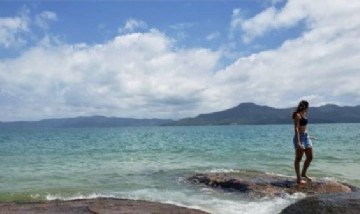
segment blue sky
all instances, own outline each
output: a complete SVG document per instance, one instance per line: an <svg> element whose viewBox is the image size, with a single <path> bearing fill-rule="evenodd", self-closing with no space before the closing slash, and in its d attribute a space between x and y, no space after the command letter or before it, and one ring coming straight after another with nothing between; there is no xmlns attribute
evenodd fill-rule
<svg viewBox="0 0 360 214"><path fill-rule="evenodd" d="M360 105L360 88L358 82L360 78L360 43L358 39L360 34L360 3L355 0L340 1L278 0L201 1L149 0L145 1L0 1L0 121L25 120L93 115L145 118L180 118L230 108L242 102L250 102L277 107L292 107L301 99L308 99L313 106L331 103L342 105ZM325 3L328 9L322 10Z"/></svg>
<svg viewBox="0 0 360 214"><path fill-rule="evenodd" d="M45 11L50 11L56 13L56 22L54 19L49 25L49 29L37 28L33 28L31 33L35 34L36 37L29 41L30 46L47 33L58 36L65 42L70 44L83 43L92 44L101 43L113 38L119 34L119 28L130 19L147 23L135 30L139 32L144 32L152 28L155 28L176 39L178 47L184 47L188 48L197 47L204 47L216 50L231 42L236 53L240 48L244 55L262 49L275 47L281 44L284 39L298 35L301 31L295 26L289 29L282 29L269 35L265 38L256 38L253 44L248 44L244 43L238 38L230 38L230 23L233 11L236 8L241 9L241 15L245 17L251 17L255 15L267 6L272 5L277 7L283 5L282 0L273 5L271 1L242 0L240 1L222 1L218 0L206 1L191 1L163 0L153 1L149 0L147 1L35 1L9 1L1 2L3 5L0 10L2 17L10 17L22 13L27 13L29 18L33 18ZM2 56L6 56L6 51ZM238 34L233 37L239 37Z"/></svg>

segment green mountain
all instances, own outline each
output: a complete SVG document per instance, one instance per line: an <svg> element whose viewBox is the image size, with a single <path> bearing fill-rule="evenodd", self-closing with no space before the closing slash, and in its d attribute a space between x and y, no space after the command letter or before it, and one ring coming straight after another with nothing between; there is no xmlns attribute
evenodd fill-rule
<svg viewBox="0 0 360 214"><path fill-rule="evenodd" d="M185 118L171 123L168 125L220 125L243 124L287 124L292 123L292 118L291 118L294 108L288 108L278 109L266 106L262 106L251 103L243 103L235 107L223 111L206 114L201 114L193 118ZM309 121L312 123L360 123L360 106L350 107L342 107L335 105L327 105L319 107L311 107L308 113Z"/></svg>
<svg viewBox="0 0 360 214"><path fill-rule="evenodd" d="M35 128L33 127L44 128L69 128L92 127L109 127L132 126L157 126L170 123L173 120L155 119L144 119L122 118L111 117L97 116L91 116L89 117L63 118L64 119L48 119L37 121L24 121L8 122L4 122L0 123L0 127L25 128L30 127Z"/></svg>
<svg viewBox="0 0 360 214"><path fill-rule="evenodd" d="M91 127L109 127L132 126L160 126L164 125L175 126L198 125L222 125L245 124L289 124L293 122L291 116L294 108L287 108L279 109L266 106L257 105L253 103L242 103L235 107L222 111L205 114L201 114L192 118L186 118L175 121L166 119L144 119L122 118L98 116L55 119L48 119L37 121L35 121L0 122L0 128L10 127L15 128L40 127L41 128L68 128ZM346 106L342 107L335 105L326 105L319 107L311 107L308 113L310 123L360 123L360 106L350 107Z"/></svg>

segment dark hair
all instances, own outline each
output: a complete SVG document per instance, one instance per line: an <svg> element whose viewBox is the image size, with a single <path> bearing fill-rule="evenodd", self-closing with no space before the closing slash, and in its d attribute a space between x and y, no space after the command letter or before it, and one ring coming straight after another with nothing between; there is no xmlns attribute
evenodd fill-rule
<svg viewBox="0 0 360 214"><path fill-rule="evenodd" d="M293 112L292 117L294 119L297 113L298 113L309 107L309 102L305 100L302 100L298 105L297 109Z"/></svg>

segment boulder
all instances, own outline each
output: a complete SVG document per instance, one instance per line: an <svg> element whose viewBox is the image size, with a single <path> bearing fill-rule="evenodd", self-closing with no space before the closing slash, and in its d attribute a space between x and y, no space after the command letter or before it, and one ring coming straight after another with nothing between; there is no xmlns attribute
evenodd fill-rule
<svg viewBox="0 0 360 214"><path fill-rule="evenodd" d="M140 214L161 213L184 214L205 214L207 213L199 210L190 209L173 205L137 200L132 200L108 198L98 198L96 199L88 199L65 201L56 200L54 201L48 201L33 203L17 203L13 202L9 203L0 203L0 213L13 214L23 213L30 214L92 214L96 213L117 214Z"/></svg>
<svg viewBox="0 0 360 214"><path fill-rule="evenodd" d="M254 171L242 171L244 172L228 173L217 173L197 174L188 178L191 183L204 185L215 188L220 188L227 191L235 191L248 194L250 196L258 197L281 196L285 194L291 194L301 192L309 195L313 194L334 193L352 192L356 187L334 181L315 179L304 184L299 185L294 177L283 176Z"/></svg>
<svg viewBox="0 0 360 214"><path fill-rule="evenodd" d="M360 192L353 192L349 193L340 193L334 194L316 195L305 198L289 206L283 210L280 214L301 214L305 213L318 214L356 214L360 213Z"/></svg>

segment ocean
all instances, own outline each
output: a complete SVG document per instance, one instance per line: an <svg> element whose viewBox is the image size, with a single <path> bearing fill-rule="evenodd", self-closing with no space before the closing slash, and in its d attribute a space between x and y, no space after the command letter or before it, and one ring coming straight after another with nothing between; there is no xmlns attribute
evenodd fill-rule
<svg viewBox="0 0 360 214"><path fill-rule="evenodd" d="M214 172L231 172L253 170L296 177L293 167L294 151L292 141L294 126L290 125L245 125L223 126L128 127L108 128L68 128L46 129L42 128L24 129L0 129L0 202L19 201L24 202L31 201L60 199L64 200L103 197L137 199L174 204L187 207L199 209L216 214L255 213L277 213L290 204L304 197L303 193L275 198L249 198L244 194L217 190L188 183L186 178L197 173ZM359 147L360 131L360 124L309 124L309 135L313 136L314 158L308 172L311 177L341 181L360 187L360 151Z"/></svg>

